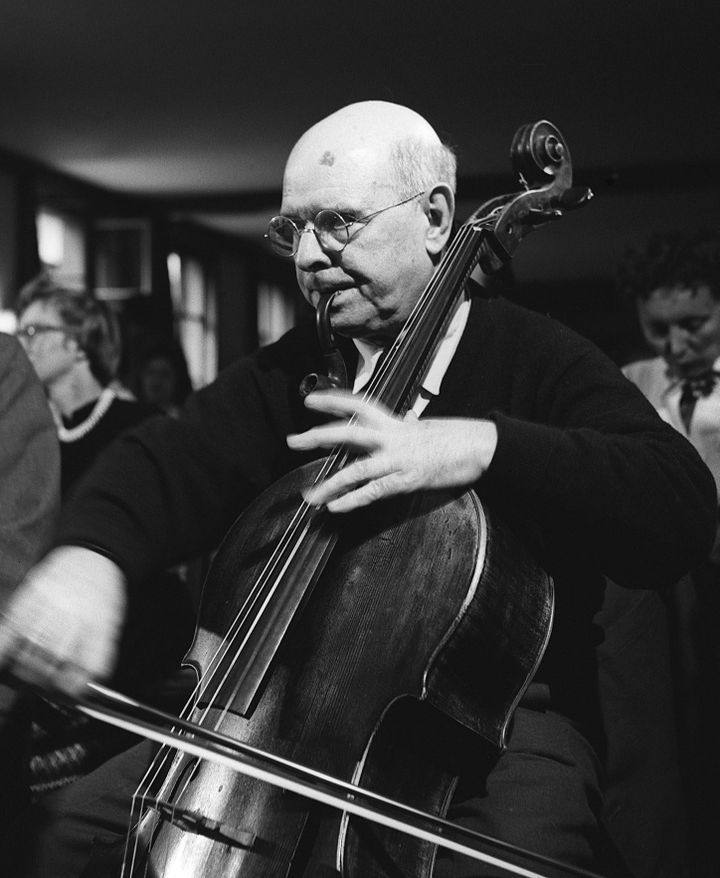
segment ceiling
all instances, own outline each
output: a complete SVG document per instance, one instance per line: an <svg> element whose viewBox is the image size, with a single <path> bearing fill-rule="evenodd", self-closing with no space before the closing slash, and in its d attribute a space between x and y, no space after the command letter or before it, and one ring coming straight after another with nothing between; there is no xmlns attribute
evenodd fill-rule
<svg viewBox="0 0 720 878"><path fill-rule="evenodd" d="M559 126L572 150L574 165L609 187L643 168L657 178L695 173L697 187L720 166L719 12L716 0L500 0L386 0L357 3L275 0L0 0L0 147L112 190L172 199L178 211L237 233L255 235L268 213L278 208L284 158L304 128L346 103L371 98L402 102L423 113L458 151L462 177L471 189L484 179L509 172L508 150L514 131L523 123L546 117Z"/></svg>

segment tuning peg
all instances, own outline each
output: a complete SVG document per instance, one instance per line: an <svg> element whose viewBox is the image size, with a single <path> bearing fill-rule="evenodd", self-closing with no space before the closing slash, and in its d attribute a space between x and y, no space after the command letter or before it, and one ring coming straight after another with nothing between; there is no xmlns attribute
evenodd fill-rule
<svg viewBox="0 0 720 878"><path fill-rule="evenodd" d="M523 217L532 225L541 225L547 222L562 218L562 210L554 208L529 208Z"/></svg>
<svg viewBox="0 0 720 878"><path fill-rule="evenodd" d="M592 190L588 187L572 187L567 190L556 200L562 210L573 210L585 206L593 196Z"/></svg>

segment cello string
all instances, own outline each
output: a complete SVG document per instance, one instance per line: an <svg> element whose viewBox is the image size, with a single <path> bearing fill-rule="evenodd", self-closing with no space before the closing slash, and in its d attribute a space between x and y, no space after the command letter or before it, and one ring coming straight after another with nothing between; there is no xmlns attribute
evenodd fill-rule
<svg viewBox="0 0 720 878"><path fill-rule="evenodd" d="M261 623L263 611L270 606L270 601L282 583L282 575L286 569L317 518L317 509L303 500L282 537L280 543L258 576L244 605L239 610L232 624L217 649L213 660L216 667L223 661L231 649L235 650L231 664L223 677L217 684L215 693L209 700L208 707L212 707L212 700L216 698L229 673L242 657L241 651L250 636ZM344 453L340 449L331 459L326 458L316 481L327 477L328 472L343 465L341 459ZM249 621L249 627L244 642L238 647L236 640L241 628ZM261 600L260 610L256 609ZM209 677L207 672L202 678ZM201 694L206 695L205 691L201 690Z"/></svg>
<svg viewBox="0 0 720 878"><path fill-rule="evenodd" d="M146 774L138 793L142 798L146 798L148 789L171 757L169 753L162 754L162 759L156 759ZM234 659L227 668L224 675L216 679L218 693L242 656L241 648L235 651ZM303 521L307 522L309 513L313 511L306 503L301 512L306 514L296 514L295 522L298 527ZM213 708L215 700L215 694L209 700L207 706L201 714L198 723L203 724L209 712ZM226 637L225 652L227 652L237 640L237 631L231 631L230 636ZM215 669L212 665L195 688L195 695L202 691L203 683ZM214 724L215 728L219 727L227 712L227 707L221 713ZM216 664L222 659L223 651L222 646L218 648L214 660ZM289 557L285 557L283 561L285 568L292 560L292 553ZM239 613L233 625L236 629L241 625ZM269 568L273 565L267 564L264 573L266 580L269 574ZM273 556L278 564L277 558L280 553L276 550ZM258 617L268 602L270 597L266 597L265 602ZM252 633L252 629L246 634L246 638ZM192 697L188 706L192 709ZM189 715L189 711L185 711L185 715ZM179 795L185 790L181 789Z"/></svg>
<svg viewBox="0 0 720 878"><path fill-rule="evenodd" d="M261 583L254 586L254 593L260 592L272 572L272 567L283 563L286 568L292 559L292 548L304 534L298 534L298 530L305 524L305 533L310 522L309 517L317 511L304 502L295 515L292 525L287 528L282 548L286 545L292 536L297 537L290 546L291 555L276 550L261 576ZM258 598L255 594L251 599L245 601L246 607L241 609L233 623L230 632L217 649L208 671L199 680L184 712L186 716L190 715L195 697L206 692L204 685L206 680L237 641L238 631L243 625L242 611L245 610L245 619L252 617L247 606L252 602L257 603ZM172 748L166 748L166 752L160 754L147 771L137 791L137 798L143 801L148 797L148 790L167 764L168 760L173 759ZM210 698L198 721L202 725L207 717L221 688L242 656L242 644L240 649L235 649L234 656L225 673L217 682L215 694ZM263 608L267 607L273 591L277 589L281 577L275 575L275 584L266 598L260 613L254 615L257 621L261 617ZM327 470L339 464L332 459L325 462L317 479L323 478ZM216 729L220 727L229 707L225 707L218 716L214 724ZM187 788L187 780L176 794L174 800L177 802ZM255 621L245 636L245 642L259 622ZM283 561L277 560L284 554Z"/></svg>
<svg viewBox="0 0 720 878"><path fill-rule="evenodd" d="M219 646L211 663L209 671L200 679L188 701L185 712L192 707L193 700L200 694L204 694L203 685L208 676L214 671L213 662L217 665L224 656L223 647L227 651L237 639L237 635L233 628L237 629L242 623L242 617L243 609L248 616L249 614L247 607L252 601L257 601L256 597L252 596L246 602L246 607L241 609L229 632ZM287 532L290 536L302 526L303 522L307 523L309 513L315 511L305 503L295 516L294 526L289 527ZM262 579L267 580L272 571L273 561L272 558L260 576L261 584L255 587L256 592L262 585ZM283 554L277 550L274 554L275 566L282 562L277 559ZM325 462L324 470L328 469L334 462ZM208 709L212 707L214 695L208 702ZM218 690L224 681L224 677L218 685ZM318 478L324 477L322 471ZM284 560L285 566L287 566L287 560Z"/></svg>
<svg viewBox="0 0 720 878"><path fill-rule="evenodd" d="M382 365L384 369L378 370L377 376L378 380L387 379L393 368L393 361L400 357L400 349L405 343L406 337L418 332L418 328L426 323L427 313L438 293L447 282L446 275L455 275L451 282L451 288L458 294L479 259L481 247L486 235L490 233L491 226L510 201L510 196L492 209L486 217L480 217L481 207L457 230L440 265L424 291L390 350ZM381 390L378 394L374 388L367 393L372 398L377 398L383 394ZM462 249L466 252L461 255L455 252Z"/></svg>
<svg viewBox="0 0 720 878"><path fill-rule="evenodd" d="M168 760L173 759L172 748L167 747L165 753L159 754L160 758L155 759L143 778L138 793L143 800L147 797L148 791L153 783L167 764ZM239 659L241 654L238 649L224 676L217 681L217 692L209 699L205 708L201 711L198 723L203 724L213 707L216 696L221 690L223 684ZM194 696L203 694L202 686L205 678L215 671L211 661L209 670L198 682L194 691ZM192 712L194 699L192 696L183 713L189 717ZM214 724L216 729L227 712L227 707L221 714ZM187 787L187 781L175 796L177 802ZM213 660L220 663L222 647L219 647ZM226 637L226 652L231 648L233 637ZM238 624L239 614L234 624Z"/></svg>
<svg viewBox="0 0 720 878"><path fill-rule="evenodd" d="M457 232L448 248L447 258L442 260L430 283L413 309L406 323L385 359L384 369L379 372L377 379L379 387L373 386L369 392L375 398L382 398L385 392L382 388L387 387L393 376L393 370L397 369L396 362L405 355L405 350L420 334L420 330L427 326L429 313L437 307L445 306L450 309L453 301L462 291L460 280L464 281L471 271L478 254L476 230L469 223L465 223ZM447 286L447 277L453 275L451 282L452 295L446 297L444 301L439 299L438 292ZM455 252L465 250L462 254ZM446 269L448 262L451 267Z"/></svg>
<svg viewBox="0 0 720 878"><path fill-rule="evenodd" d="M244 643L237 645L237 637L244 625L250 620L250 627L245 637L245 643L262 619L262 611L267 607L272 594L272 589L278 588L283 570L288 566L289 561L298 549L298 545L307 534L318 511L303 500L276 548L260 573L226 633L220 641L206 671L200 679L193 693L193 697L208 696L207 690L203 688L207 679L215 673L215 669L223 662L231 649L242 650ZM333 460L325 462L316 479L326 478L326 472L336 464ZM222 677L215 692L207 697L210 707L226 677ZM233 661L236 662L242 656L238 655ZM259 611L257 604L262 601Z"/></svg>
<svg viewBox="0 0 720 878"><path fill-rule="evenodd" d="M377 372L372 378L364 397L366 399L382 400L399 370L398 362L404 359L407 350L418 338L422 329L427 325L428 315L437 306L446 305L448 310L462 291L463 285L458 281L466 279L474 264L471 260L477 256L477 248L472 240L477 234L474 228L465 223L457 232L448 248L447 258L442 260L426 289L412 310L402 330L393 343ZM454 270L455 276L452 281L453 294L443 302L439 300L438 293L448 281L446 277L454 272L444 267L449 261L451 265L458 261L459 255L455 251L466 250L461 261L462 265ZM399 400L394 407L397 411L406 400Z"/></svg>
<svg viewBox="0 0 720 878"><path fill-rule="evenodd" d="M176 748L165 746L165 753L154 760L153 764L146 773L144 781L141 785L134 799L131 814L131 823L140 823L140 817L136 818L136 814L158 809L147 806L147 801L153 781L157 780L167 763L177 754L178 758L182 755ZM173 811L179 807L183 797L187 790L192 778L192 772L186 772L181 778L180 786L169 796L164 793L177 781L171 776L167 777L163 788L159 794L162 799L171 803ZM132 854L129 855L134 863L137 853L137 838L136 836ZM199 723L204 722L212 705L210 704L203 713ZM213 725L218 728L224 715L227 712L227 708ZM231 666L227 671L228 675L232 669ZM159 815L153 819L161 819ZM221 679L218 688L223 683ZM173 777L178 777L176 772Z"/></svg>
<svg viewBox="0 0 720 878"><path fill-rule="evenodd" d="M147 797L147 791L172 756L172 748L167 747L165 753L161 754L161 758L156 758L146 773L136 795L144 801ZM198 721L201 725L213 706L213 701L222 686L233 670L242 655L240 650L236 650L234 657L227 669L224 676L218 681L216 694L210 698ZM294 531L296 536L295 542L303 536L297 536L298 529L305 521L307 531L308 516L316 511L303 501L303 505L296 514ZM218 648L213 660L217 665L232 647L234 642L237 638L237 631L230 636L226 636L224 654L222 642ZM186 716L190 715L194 698L200 694L204 694L202 688L204 681L214 669L211 661L211 671L203 675L196 685L193 694L189 699L184 712ZM219 715L215 723L215 728L218 729L229 708L225 708ZM334 466L334 461L325 462L322 472L318 475L318 479L324 477L324 471ZM242 623L239 613L231 627L238 628ZM262 575L266 580L269 576L269 569L273 563L268 563ZM177 795L178 799L187 788L187 782ZM286 536L292 536L293 527L287 529ZM275 566L281 562L277 562L278 550L272 557L276 559ZM285 558L284 565L287 566L292 558ZM267 607L271 594L264 599ZM246 609L246 617L250 616L250 610ZM275 590L279 580L276 576ZM255 591L260 587L256 585Z"/></svg>

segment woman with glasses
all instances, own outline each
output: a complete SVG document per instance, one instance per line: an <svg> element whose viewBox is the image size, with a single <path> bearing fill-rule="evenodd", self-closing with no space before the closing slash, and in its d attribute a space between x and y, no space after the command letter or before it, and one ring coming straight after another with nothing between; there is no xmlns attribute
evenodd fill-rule
<svg viewBox="0 0 720 878"><path fill-rule="evenodd" d="M151 412L122 390L116 380L121 353L120 331L116 318L107 306L85 291L68 289L55 283L46 275L42 275L21 289L16 306L18 324L16 332L45 389L56 423L61 444L63 497L109 442L124 429L144 419Z"/></svg>

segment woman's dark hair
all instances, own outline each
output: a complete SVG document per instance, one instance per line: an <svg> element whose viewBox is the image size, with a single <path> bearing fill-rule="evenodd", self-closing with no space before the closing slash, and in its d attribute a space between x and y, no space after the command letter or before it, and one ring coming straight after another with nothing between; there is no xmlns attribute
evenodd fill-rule
<svg viewBox="0 0 720 878"><path fill-rule="evenodd" d="M116 317L107 304L96 299L92 293L82 289L71 289L58 284L47 274L43 273L25 285L19 292L15 305L16 315L21 315L32 303L39 301L54 306L64 326L72 330L79 347L87 357L91 372L101 385L106 386L116 377L121 357L122 347L120 328Z"/></svg>
<svg viewBox="0 0 720 878"><path fill-rule="evenodd" d="M720 299L720 229L705 229L690 236L678 231L652 235L643 251L634 249L627 251L618 270L616 279L618 291L630 301L647 299L653 291L662 288L682 286L691 289L707 286L714 298Z"/></svg>

